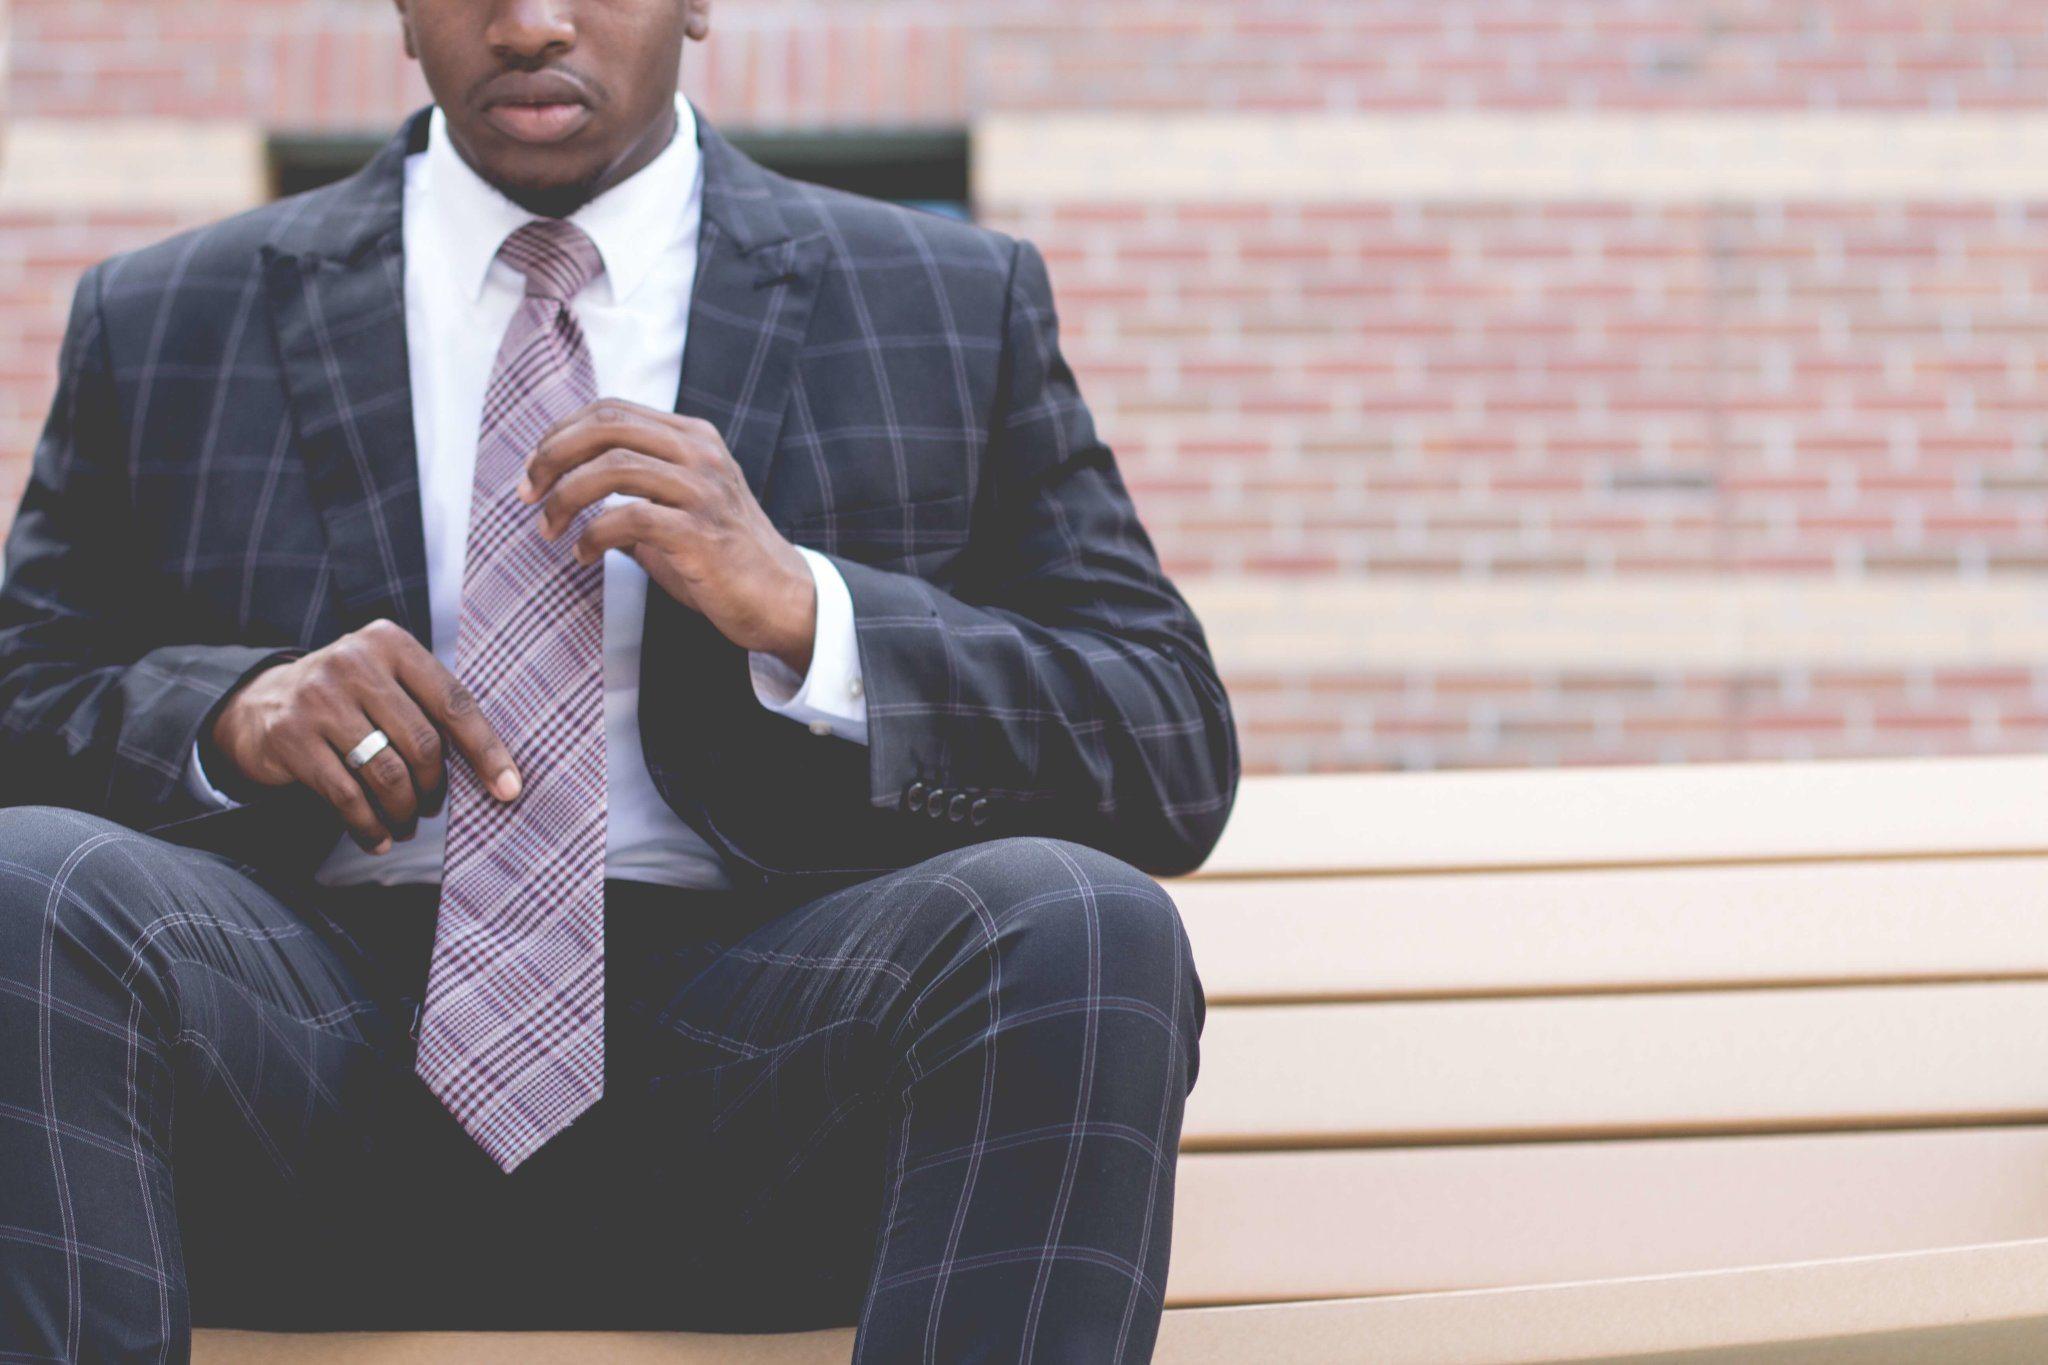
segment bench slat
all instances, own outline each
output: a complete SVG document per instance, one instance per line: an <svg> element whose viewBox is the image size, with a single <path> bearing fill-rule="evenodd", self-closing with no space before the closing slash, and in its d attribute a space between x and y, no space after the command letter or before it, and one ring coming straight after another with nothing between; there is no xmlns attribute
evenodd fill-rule
<svg viewBox="0 0 2048 1365"><path fill-rule="evenodd" d="M1157 1358L1161 1365L1240 1365L1247 1361L1281 1360L1303 1365L1490 1365L1817 1365L1912 1365L1966 1361L1973 1365L2031 1365L2048 1358L2048 1240L2011 1244L1621 1280L1277 1306L1170 1311L1163 1325Z"/></svg>
<svg viewBox="0 0 2048 1365"><path fill-rule="evenodd" d="M1484 771L1269 778L1245 783L1223 841L1200 876L1653 864L1884 855L1960 855L2048 851L2048 757L2022 756L1781 764L1757 763L1537 771Z"/></svg>
<svg viewBox="0 0 2048 1365"><path fill-rule="evenodd" d="M2011 857L1935 860L1262 880L1194 879L1171 887L1194 944L1199 969L1212 1004L1248 1000L1327 999L1868 980L1931 980L2048 972L2048 858Z"/></svg>
<svg viewBox="0 0 2048 1365"><path fill-rule="evenodd" d="M1250 1302L1483 1287L1665 1273L2048 1237L2048 1127L2025 1128L1187 1156L1180 1167L1169 1300L1172 1304Z"/></svg>
<svg viewBox="0 0 2048 1365"><path fill-rule="evenodd" d="M1220 1007L1209 1013L1199 1083L1190 1099L1184 1133L1188 1147L1324 1145L1880 1125L1905 1126L2048 1118L2048 983L1799 989L1411 1003Z"/></svg>

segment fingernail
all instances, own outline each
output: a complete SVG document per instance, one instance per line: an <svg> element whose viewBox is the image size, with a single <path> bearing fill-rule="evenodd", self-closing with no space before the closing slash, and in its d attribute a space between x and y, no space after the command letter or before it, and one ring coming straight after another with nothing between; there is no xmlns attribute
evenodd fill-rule
<svg viewBox="0 0 2048 1365"><path fill-rule="evenodd" d="M386 837L371 849L372 856L381 856L389 852L392 847L392 840Z"/></svg>
<svg viewBox="0 0 2048 1365"><path fill-rule="evenodd" d="M520 778L515 770L508 769L500 774L493 785L493 790L500 799L508 802L517 798L521 790Z"/></svg>
<svg viewBox="0 0 2048 1365"><path fill-rule="evenodd" d="M522 502L531 502L533 498L533 487L530 479L523 476L515 493Z"/></svg>

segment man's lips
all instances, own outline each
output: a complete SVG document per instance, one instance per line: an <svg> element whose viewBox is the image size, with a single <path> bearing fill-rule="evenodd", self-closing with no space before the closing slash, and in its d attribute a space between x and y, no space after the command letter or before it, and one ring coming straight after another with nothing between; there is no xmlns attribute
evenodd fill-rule
<svg viewBox="0 0 2048 1365"><path fill-rule="evenodd" d="M552 101L548 102L498 102L483 109L483 117L498 131L515 140L531 143L549 143L564 140L581 128L591 115L590 106L579 102Z"/></svg>

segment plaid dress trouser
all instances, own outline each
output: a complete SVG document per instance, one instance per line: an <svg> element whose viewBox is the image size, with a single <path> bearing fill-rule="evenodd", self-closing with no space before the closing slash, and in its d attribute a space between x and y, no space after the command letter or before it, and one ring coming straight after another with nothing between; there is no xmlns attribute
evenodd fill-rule
<svg viewBox="0 0 2048 1365"><path fill-rule="evenodd" d="M247 868L71 810L0 809L0 1360L184 1360L192 1323L279 1328L683 1327L745 1331L857 1323L860 1361L1144 1361L1155 1339L1168 1263L1175 1154L1204 1008L1188 944L1171 900L1153 880L1104 854L1057 840L1014 837L966 847L772 916L738 896L610 882L605 1098L510 1176L500 1173L411 1074L412 1028L425 983L435 887L326 889L261 883Z"/></svg>

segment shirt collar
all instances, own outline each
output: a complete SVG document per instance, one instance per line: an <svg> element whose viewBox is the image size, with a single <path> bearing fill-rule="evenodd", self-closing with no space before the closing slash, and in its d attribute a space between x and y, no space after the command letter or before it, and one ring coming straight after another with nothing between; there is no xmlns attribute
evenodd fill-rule
<svg viewBox="0 0 2048 1365"><path fill-rule="evenodd" d="M669 144L645 167L573 212L567 220L587 232L601 255L613 304L626 301L648 277L657 259L695 222L700 204L702 161L694 112L686 99L676 96L677 130ZM473 170L449 140L444 112L436 105L430 116L423 182L427 224L443 256L472 300L480 298L500 246L510 233L537 216L508 199Z"/></svg>

